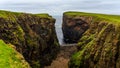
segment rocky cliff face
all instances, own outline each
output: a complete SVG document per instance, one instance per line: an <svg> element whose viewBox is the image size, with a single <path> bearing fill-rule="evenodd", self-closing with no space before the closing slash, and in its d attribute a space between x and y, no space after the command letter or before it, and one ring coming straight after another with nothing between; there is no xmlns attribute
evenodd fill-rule
<svg viewBox="0 0 120 68"><path fill-rule="evenodd" d="M51 63L52 59L54 59L59 49L59 45L56 35L55 28L54 23L55 25L55 19L54 19L50 16L46 14L30 14L20 13L4 11L0 11L0 39L4 40L6 43L10 43L14 45L15 45L17 51L21 53L30 64L33 68L37 68L42 67L45 65L47 65Z"/></svg>
<svg viewBox="0 0 120 68"><path fill-rule="evenodd" d="M64 38L64 42L69 43L77 43L79 39L82 35L89 27L89 23L81 19L82 18L78 16L74 17L68 16L65 14L63 14L63 20L62 29Z"/></svg>
<svg viewBox="0 0 120 68"><path fill-rule="evenodd" d="M79 20L83 21L89 24L89 28L85 31L81 37L81 39L79 36L78 48L78 52L73 55L69 63L69 67L72 68L120 68L120 45L119 47L120 43L120 21L119 23L120 16L109 15L97 14L84 13L78 12L69 12L65 13L65 14L71 17L73 17L74 20L75 17L79 17ZM76 21L75 23L77 23ZM80 27L81 29L81 26Z"/></svg>

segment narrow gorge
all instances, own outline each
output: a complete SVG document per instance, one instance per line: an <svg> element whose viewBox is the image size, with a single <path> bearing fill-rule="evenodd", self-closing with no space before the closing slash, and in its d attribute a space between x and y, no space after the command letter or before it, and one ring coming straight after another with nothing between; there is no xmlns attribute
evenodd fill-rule
<svg viewBox="0 0 120 68"><path fill-rule="evenodd" d="M53 17L48 14L35 14L27 13L13 12L0 10L0 67L5 68L3 67L10 68L120 68L120 39L120 16L118 15L97 14L95 13L76 12L68 11L70 12L65 12L63 13L63 17L58 18L53 16Z"/></svg>

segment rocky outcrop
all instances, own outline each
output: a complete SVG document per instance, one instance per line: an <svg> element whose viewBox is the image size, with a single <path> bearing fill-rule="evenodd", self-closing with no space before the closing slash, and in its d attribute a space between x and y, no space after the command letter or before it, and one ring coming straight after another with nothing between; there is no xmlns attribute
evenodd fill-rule
<svg viewBox="0 0 120 68"><path fill-rule="evenodd" d="M119 47L120 43L120 27L119 22L120 16L116 16L100 14L94 14L78 12L66 12L66 15L74 17L74 18L77 17L83 21L89 23L89 29L86 30L83 34L81 38L79 36L78 48L78 52L72 56L72 57L69 63L69 68L120 68L120 48L119 50L120 46Z"/></svg>
<svg viewBox="0 0 120 68"><path fill-rule="evenodd" d="M10 43L14 45L15 45L16 50L21 53L24 57L29 63L33 68L37 68L42 67L45 65L47 65L51 63L52 59L54 59L59 49L59 45L56 35L55 28L54 23L55 25L55 19L54 19L50 16L47 14L34 14L34 15L32 14L20 13L4 11L0 11L0 39L4 40L6 43Z"/></svg>
<svg viewBox="0 0 120 68"><path fill-rule="evenodd" d="M64 38L63 36L64 40L64 42L69 43L77 43L79 39L82 35L89 27L89 23L81 19L81 17L77 16L75 17L69 16L64 13L63 16L63 20L62 29Z"/></svg>
<svg viewBox="0 0 120 68"><path fill-rule="evenodd" d="M29 64L28 64L20 53L15 50L13 45L4 43L4 41L2 40L0 40L0 67L3 68L30 68Z"/></svg>

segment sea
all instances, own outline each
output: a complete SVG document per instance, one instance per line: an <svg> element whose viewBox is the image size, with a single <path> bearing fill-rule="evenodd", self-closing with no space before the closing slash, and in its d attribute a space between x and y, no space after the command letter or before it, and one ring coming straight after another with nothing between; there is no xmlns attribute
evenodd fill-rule
<svg viewBox="0 0 120 68"><path fill-rule="evenodd" d="M54 16L52 17L56 19L55 25L57 36L58 40L60 44L61 45L66 43L63 42L63 38L62 25L62 16Z"/></svg>

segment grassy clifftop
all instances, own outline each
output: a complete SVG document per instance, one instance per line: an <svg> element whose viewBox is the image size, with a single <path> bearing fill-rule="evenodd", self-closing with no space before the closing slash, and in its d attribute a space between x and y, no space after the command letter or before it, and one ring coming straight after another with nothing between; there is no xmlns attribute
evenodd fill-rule
<svg viewBox="0 0 120 68"><path fill-rule="evenodd" d="M4 68L30 68L29 64L27 63L21 54L17 52L14 48L11 47L14 45L4 43L4 41L2 40L0 40L0 67L2 68L6 67Z"/></svg>
<svg viewBox="0 0 120 68"><path fill-rule="evenodd" d="M73 23L82 23L80 20L84 21L84 22L88 23L89 27L82 35L78 42L78 52L73 55L70 61L69 66L71 68L120 68L120 48L119 50L120 46L119 47L120 43L120 17L119 15L115 15L99 14L90 13L78 12L66 12L64 13L64 17L65 17L69 19L75 21L73 20L77 20L78 21ZM80 25L82 24L78 24Z"/></svg>
<svg viewBox="0 0 120 68"><path fill-rule="evenodd" d="M2 17L7 19L9 19L7 18L12 19L16 16L20 16L21 14L26 14L24 13L22 12L14 12L8 11L0 10L0 17ZM31 14L32 15L38 16L42 18L47 18L52 19L52 15L51 17L50 15L46 13L41 13L43 14ZM31 13L26 13L27 14L29 14Z"/></svg>
<svg viewBox="0 0 120 68"><path fill-rule="evenodd" d="M93 19L97 18L95 19L99 19L103 21L104 20L108 21L109 23L113 22L117 24L119 24L120 22L120 15L116 15L102 14L93 13L81 12L76 12L68 11L70 12L65 12L64 15L71 16L71 17L80 16L91 16L95 18Z"/></svg>

